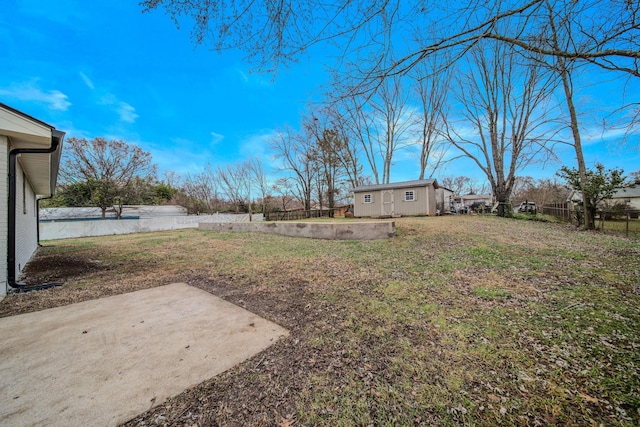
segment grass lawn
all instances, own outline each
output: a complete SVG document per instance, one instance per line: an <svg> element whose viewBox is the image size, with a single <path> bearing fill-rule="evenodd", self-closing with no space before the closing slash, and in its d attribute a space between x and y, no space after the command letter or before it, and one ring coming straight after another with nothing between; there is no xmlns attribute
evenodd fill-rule
<svg viewBox="0 0 640 427"><path fill-rule="evenodd" d="M640 239L640 219L618 219L614 220L605 220L604 222L600 220L596 220L596 226L603 231L609 233L613 233L621 235L627 235L631 238Z"/></svg>
<svg viewBox="0 0 640 427"><path fill-rule="evenodd" d="M48 242L28 268L32 281L66 279L64 287L8 297L0 304L0 315L5 316L175 282L186 282L211 292L288 328L292 334L252 359L219 376L194 387L131 421L127 425L323 425L330 426L467 425L484 426L507 425L640 425L640 243L619 237L575 230L574 226L480 216L396 219L397 237L378 241L324 241L263 234L205 232L190 230Z"/></svg>

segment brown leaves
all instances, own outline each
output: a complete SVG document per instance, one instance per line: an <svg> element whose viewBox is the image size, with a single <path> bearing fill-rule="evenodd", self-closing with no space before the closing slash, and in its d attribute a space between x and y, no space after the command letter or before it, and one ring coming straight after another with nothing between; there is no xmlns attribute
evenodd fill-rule
<svg viewBox="0 0 640 427"><path fill-rule="evenodd" d="M288 418L282 418L279 424L277 425L280 427L294 427L296 422L294 418L291 416L286 417Z"/></svg>
<svg viewBox="0 0 640 427"><path fill-rule="evenodd" d="M592 397L586 394L579 392L578 395L579 396L586 402L589 403L593 403L595 404L599 402L599 399L594 397Z"/></svg>

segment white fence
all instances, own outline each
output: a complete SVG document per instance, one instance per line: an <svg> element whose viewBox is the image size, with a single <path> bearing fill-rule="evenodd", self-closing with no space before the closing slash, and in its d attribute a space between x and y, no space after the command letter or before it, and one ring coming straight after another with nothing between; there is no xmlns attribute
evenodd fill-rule
<svg viewBox="0 0 640 427"><path fill-rule="evenodd" d="M40 223L40 240L50 240L85 237L160 231L190 228L198 228L198 223L203 222L250 222L249 214L215 214L211 215L178 216L139 219L105 220L93 220L53 221ZM264 214L253 214L250 221L264 221Z"/></svg>
<svg viewBox="0 0 640 427"><path fill-rule="evenodd" d="M126 218L140 219L164 217L187 216L187 208L177 205L124 205L122 208L122 216ZM96 207L64 207L60 208L40 208L40 219L53 221L64 220L101 219L102 215L101 209ZM105 217L109 219L116 219L116 209L112 207L106 210Z"/></svg>

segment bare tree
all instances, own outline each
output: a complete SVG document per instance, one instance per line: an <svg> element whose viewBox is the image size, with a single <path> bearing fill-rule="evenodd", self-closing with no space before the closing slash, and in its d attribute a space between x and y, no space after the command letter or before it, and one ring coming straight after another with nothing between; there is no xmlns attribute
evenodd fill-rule
<svg viewBox="0 0 640 427"><path fill-rule="evenodd" d="M512 194L512 199L516 204L525 201L534 201L540 207L554 203L565 203L570 192L569 188L562 184L558 183L556 179L541 179L537 180L529 176L517 177Z"/></svg>
<svg viewBox="0 0 640 427"><path fill-rule="evenodd" d="M378 166L378 159L375 136L373 126L374 116L370 109L366 104L366 97L362 96L340 97L337 107L341 118L342 127L346 139L359 146L359 151L363 153L376 184L380 184L380 176ZM356 180L357 184L354 187L361 184L360 180Z"/></svg>
<svg viewBox="0 0 640 427"><path fill-rule="evenodd" d="M403 80L399 75L383 82L372 96L341 96L338 103L343 125L348 138L358 142L361 150L365 157L376 183L389 183L395 154L410 145L410 133L415 121L414 115L409 102L409 93L403 86ZM347 89L339 88L338 91Z"/></svg>
<svg viewBox="0 0 640 427"><path fill-rule="evenodd" d="M311 139L315 140L315 146L313 150L316 160L318 171L318 178L315 183L318 193L318 199L322 205L325 191L329 216L333 216L333 211L338 193L342 182L347 175L353 188L359 174L357 160L357 153L353 152L348 140L343 132L337 128L329 116L325 115L319 116L314 114L305 120L304 126Z"/></svg>
<svg viewBox="0 0 640 427"><path fill-rule="evenodd" d="M191 213L212 213L217 211L219 207L219 179L215 172L209 163L202 172L191 175L188 172L182 180L181 192L186 196L186 200L183 202Z"/></svg>
<svg viewBox="0 0 640 427"><path fill-rule="evenodd" d="M375 115L373 124L375 129L374 135L377 141L378 151L382 160L383 168L382 183L389 183L394 154L399 150L405 148L409 143L408 133L414 121L413 112L409 107L409 97L403 86L401 77L393 76L381 84L376 95L371 99L371 105Z"/></svg>
<svg viewBox="0 0 640 427"><path fill-rule="evenodd" d="M452 191L455 195L472 194L482 194L487 192L487 186L485 182L480 183L470 177L464 176L458 176L454 177L450 176L444 176L438 181L442 186Z"/></svg>
<svg viewBox="0 0 640 427"><path fill-rule="evenodd" d="M583 45L582 49L591 44L591 40L580 37L580 30L574 30L575 17L583 6L576 3L568 4L561 10L555 10L553 5L548 0L543 3L546 8L547 24L537 40L541 48L559 51L575 45ZM559 77L567 110L572 139L571 144L575 150L579 181L584 188L588 182L588 173L583 153L579 119L574 99L575 90L572 77L579 65L574 58L567 58L563 56L555 56L548 65ZM587 215L583 225L585 229L595 229L595 223L592 217ZM587 207L589 202L586 189L582 188L583 205Z"/></svg>
<svg viewBox="0 0 640 427"><path fill-rule="evenodd" d="M282 169L291 173L291 180L295 189L295 193L304 205L304 208L308 215L311 208L311 197L317 176L317 171L316 160L313 141L308 138L308 136L300 133L295 133L290 127L286 126L271 142L271 147L275 154L282 161Z"/></svg>
<svg viewBox="0 0 640 427"><path fill-rule="evenodd" d="M447 115L447 95L449 88L452 69L448 68L444 71L439 71L440 66L436 56L429 60L425 60L413 70L412 77L414 88L420 107L416 126L420 148L420 170L419 179L424 179L426 170L429 166L434 173L446 155L446 149L442 141L441 132L444 120Z"/></svg>
<svg viewBox="0 0 640 427"><path fill-rule="evenodd" d="M178 26L182 17L195 23L192 32L195 42L212 44L216 49L241 48L263 69L276 70L279 64L293 61L314 44L334 45L339 69L348 70L355 82L345 93L350 97L373 92L382 86L386 80L405 74L436 53L447 52L453 62L465 57L470 50L488 39L537 57L542 61L557 68L567 95L567 106L571 110L573 91L567 84L570 80L569 64L581 64L604 71L610 71L637 79L640 75L640 2L627 0L604 0L585 2L570 0L530 0L524 3L516 2L466 0L461 2L378 0L335 2L327 0L311 0L303 2L291 0L143 0L144 12L163 7ZM586 180L585 168L580 161L581 151L577 120L571 118L571 125L581 179ZM620 126L638 126L638 104L635 94L633 99L623 107L636 109ZM372 139L363 139L363 146L377 183L379 179L366 143ZM351 110L360 121L363 109Z"/></svg>
<svg viewBox="0 0 640 427"><path fill-rule="evenodd" d="M550 89L551 80L536 63L519 64L524 59L507 45L490 41L486 41L490 46L480 46L472 51L473 60L469 62L470 71L458 80L458 88L457 97L464 111L464 116L474 129L454 128L448 125L448 140L459 150L475 162L487 177L492 189L493 194L499 204L498 213L501 217L511 212L505 208L509 201L516 173L519 169L529 164L542 152L546 151L546 144L551 138L547 125L548 121L542 108Z"/></svg>
<svg viewBox="0 0 640 427"><path fill-rule="evenodd" d="M162 182L167 185L173 188L178 188L181 186L181 182L182 178L178 172L169 170L170 171L164 171L162 175Z"/></svg>
<svg viewBox="0 0 640 427"><path fill-rule="evenodd" d="M280 208L282 211L286 211L291 208L294 201L293 191L290 178L279 178L274 185L273 188L277 195L279 193Z"/></svg>
<svg viewBox="0 0 640 427"><path fill-rule="evenodd" d="M461 2L378 0L337 2L326 0L310 0L303 2L292 0L142 0L145 13L162 7L179 27L181 18L193 23L192 36L195 43L206 43L219 50L240 48L263 69L276 70L279 64L292 62L313 45L334 43L337 50L346 53L337 60L344 62L349 53L360 53L358 60L365 81L373 82L383 76L405 73L427 56L446 50L453 52L453 58L461 57L467 49L481 40L491 39L547 57L559 57L587 62L603 69L621 71L639 78L640 36L638 30L639 2L626 0L603 0L595 2L576 2L572 0L531 0L525 3L513 2L468 0ZM561 46L541 46L537 41L541 28L547 26L545 8L549 7L558 14L575 2L580 6L571 17L578 31L590 43ZM398 51L400 46L393 40L403 40L403 53L396 52L396 60L388 61L391 45ZM371 58L371 66L364 68L363 58ZM406 41L416 37L414 44Z"/></svg>
<svg viewBox="0 0 640 427"><path fill-rule="evenodd" d="M329 129L335 134L329 146L334 153L337 161L342 169L342 173L345 177L347 184L350 188L354 188L361 184L363 180L363 167L360 161L360 153L358 141L349 137L346 127L345 120L335 107L326 107L316 113L311 115L319 120L314 120L318 128Z"/></svg>
<svg viewBox="0 0 640 427"><path fill-rule="evenodd" d="M251 185L255 185L262 201L262 212L266 214L268 206L267 201L269 189L267 175L263 163L258 157L253 157L246 162L248 168Z"/></svg>
<svg viewBox="0 0 640 427"><path fill-rule="evenodd" d="M217 174L220 180L222 190L226 194L227 198L233 205L236 214L246 210L250 215L252 214L251 201L251 185L250 166L248 162L243 162L232 165L228 164L223 167L218 167Z"/></svg>
<svg viewBox="0 0 640 427"><path fill-rule="evenodd" d="M81 182L86 183L90 192L92 202L101 209L103 219L105 219L107 209L116 205L121 207L129 195L128 191L135 187L133 184L137 178L156 178L156 167L152 162L151 154L144 151L138 146L119 140L107 140L103 138L96 138L89 140L82 138L69 138L65 145L63 167L60 174L65 185ZM123 211L117 208L118 219Z"/></svg>

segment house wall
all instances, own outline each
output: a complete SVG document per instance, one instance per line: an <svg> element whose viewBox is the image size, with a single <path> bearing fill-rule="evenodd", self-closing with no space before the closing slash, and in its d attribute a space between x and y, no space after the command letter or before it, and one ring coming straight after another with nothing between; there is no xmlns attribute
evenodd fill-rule
<svg viewBox="0 0 640 427"><path fill-rule="evenodd" d="M0 295L6 295L7 287L7 257L8 221L8 141L7 137L0 135L0 222Z"/></svg>
<svg viewBox="0 0 640 427"><path fill-rule="evenodd" d="M25 178L19 160L17 165L16 206L16 264L15 277L19 277L19 273L35 252L37 248L37 226L36 203L36 196L29 182Z"/></svg>
<svg viewBox="0 0 640 427"><path fill-rule="evenodd" d="M613 205L617 204L626 205L630 209L640 209L640 188L636 187L635 188L625 189L618 190L616 194L611 199L608 204Z"/></svg>
<svg viewBox="0 0 640 427"><path fill-rule="evenodd" d="M442 188L435 189L436 204L436 208L441 214L450 213L452 207L454 209L453 196L453 191L446 188Z"/></svg>
<svg viewBox="0 0 640 427"><path fill-rule="evenodd" d="M37 248L37 232L36 199L35 194L31 186L24 176L22 168L19 161L17 162L16 201L16 258L15 273L18 278L21 270L29 260ZM0 242L0 295L6 295L9 288L7 281L7 270L14 267L7 264L8 216L8 194L9 190L8 169L8 160L10 148L8 138L0 134L0 174L1 178L0 191Z"/></svg>
<svg viewBox="0 0 640 427"><path fill-rule="evenodd" d="M493 197L490 193L485 195L471 195L461 196L461 201L465 206L469 206L475 202L483 202L491 204L493 203Z"/></svg>
<svg viewBox="0 0 640 427"><path fill-rule="evenodd" d="M436 215L436 207L435 190L433 186L424 186L422 187L410 187L359 192L354 194L354 216L359 217L378 217L383 215L383 197L393 197L393 211L389 214L407 216L428 215ZM405 191L414 191L414 201L405 201ZM372 203L364 203L364 196L368 194L372 197ZM383 193L388 193L384 196Z"/></svg>
<svg viewBox="0 0 640 427"><path fill-rule="evenodd" d="M612 204L622 204L627 206L631 209L640 209L640 198L638 197L626 197L628 198L623 197L624 198L612 198L610 202ZM626 202L627 198L629 201L628 203Z"/></svg>

